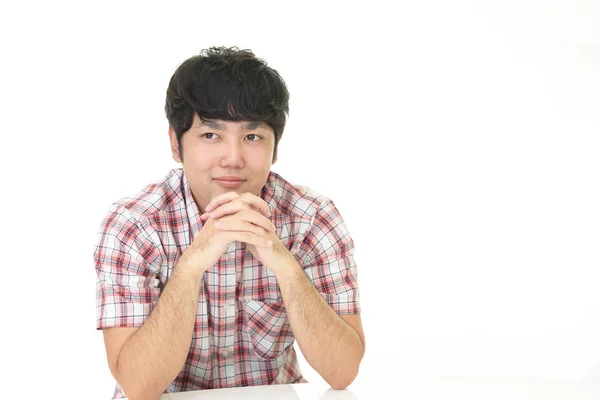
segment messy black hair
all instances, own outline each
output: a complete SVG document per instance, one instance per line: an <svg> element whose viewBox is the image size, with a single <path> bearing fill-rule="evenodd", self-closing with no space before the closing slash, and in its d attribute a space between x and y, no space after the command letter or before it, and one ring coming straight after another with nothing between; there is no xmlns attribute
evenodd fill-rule
<svg viewBox="0 0 600 400"><path fill-rule="evenodd" d="M275 136L274 157L275 157L279 140L282 136L289 110L289 93L285 83L277 71L267 65L266 61L257 58L251 50L240 50L236 47L212 47L201 51L199 55L189 58L178 67L170 80L166 96L165 112L170 126L174 130L179 146L180 156L183 160L181 145L182 135L191 128L194 112L203 121L215 119L230 121L251 121L264 122L272 128Z"/></svg>

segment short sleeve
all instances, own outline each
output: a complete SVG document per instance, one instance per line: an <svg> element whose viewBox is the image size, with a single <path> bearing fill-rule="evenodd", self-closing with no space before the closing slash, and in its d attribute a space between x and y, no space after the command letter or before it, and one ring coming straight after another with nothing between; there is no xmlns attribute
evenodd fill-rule
<svg viewBox="0 0 600 400"><path fill-rule="evenodd" d="M115 204L101 223L93 256L97 275L96 296L97 320L96 328L101 329L113 327L136 327L141 326L150 314L160 295L160 289L157 274L159 270L160 258L157 248L145 233L141 223L133 218L130 212Z"/></svg>
<svg viewBox="0 0 600 400"><path fill-rule="evenodd" d="M317 211L312 223L299 247L297 257L301 262L306 274L329 305L338 314L353 314L360 313L359 293L357 279L357 268L354 257L354 243L344 222L334 203L330 200L326 200Z"/></svg>

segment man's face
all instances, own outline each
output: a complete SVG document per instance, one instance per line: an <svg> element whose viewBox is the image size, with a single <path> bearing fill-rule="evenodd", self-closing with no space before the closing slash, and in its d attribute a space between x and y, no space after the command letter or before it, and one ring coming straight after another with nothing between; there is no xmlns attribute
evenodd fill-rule
<svg viewBox="0 0 600 400"><path fill-rule="evenodd" d="M176 162L182 162L185 175L189 182L192 193L201 213L214 197L230 191L234 191L240 194L249 192L258 196L267 179L271 166L275 161L273 157L275 136L272 128L265 123L249 121L233 122L218 120L211 120L203 123L195 114L191 128L183 134L182 139L183 161L181 160L175 132L170 129L171 148L173 157Z"/></svg>

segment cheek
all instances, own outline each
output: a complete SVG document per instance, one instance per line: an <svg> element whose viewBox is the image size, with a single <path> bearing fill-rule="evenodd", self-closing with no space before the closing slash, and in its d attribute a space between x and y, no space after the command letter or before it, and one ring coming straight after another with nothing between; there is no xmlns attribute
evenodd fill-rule
<svg viewBox="0 0 600 400"><path fill-rule="evenodd" d="M255 152L247 160L254 166L256 170L260 170L269 169L271 165L271 163L273 156L273 152L269 149L265 148Z"/></svg>
<svg viewBox="0 0 600 400"><path fill-rule="evenodd" d="M246 165L247 169L258 175L267 175L270 169L271 165L270 161L272 160L261 159L260 161L256 161L252 163L247 163Z"/></svg>
<svg viewBox="0 0 600 400"><path fill-rule="evenodd" d="M209 169L218 162L217 157L212 153L204 149L189 147L188 148L184 147L184 162L191 168L198 170L204 170Z"/></svg>

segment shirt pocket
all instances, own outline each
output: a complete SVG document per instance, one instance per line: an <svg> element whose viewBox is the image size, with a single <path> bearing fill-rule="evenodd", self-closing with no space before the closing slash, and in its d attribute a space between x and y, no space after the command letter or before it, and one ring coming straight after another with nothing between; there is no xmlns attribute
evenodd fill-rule
<svg viewBox="0 0 600 400"><path fill-rule="evenodd" d="M280 357L294 342L294 337L287 316L286 310L283 302L271 301L247 300L243 300L245 331L256 355L260 358L266 360L274 360Z"/></svg>

